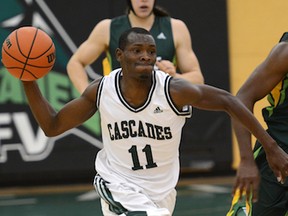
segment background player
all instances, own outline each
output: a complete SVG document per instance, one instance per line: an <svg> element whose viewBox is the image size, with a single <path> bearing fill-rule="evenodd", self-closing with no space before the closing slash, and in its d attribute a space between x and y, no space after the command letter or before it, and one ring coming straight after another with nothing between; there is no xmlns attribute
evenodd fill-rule
<svg viewBox="0 0 288 216"><path fill-rule="evenodd" d="M202 84L204 81L199 64L198 60L192 48L192 42L189 31L184 22L178 19L171 18L166 11L155 5L156 0L127 0L128 9L127 15L120 16L113 19L106 19L99 22L95 27L86 41L84 41L70 59L67 65L67 72L72 82L78 91L82 93L89 83L87 75L85 71L85 67L95 62L104 51L108 57L104 59L104 74L107 74L114 69L121 67L115 57L115 51L118 45L118 40L122 32L132 27L141 27L150 31L156 41L157 49L157 56L158 60L156 64L159 69L173 76L183 77L192 82ZM181 73L176 73L177 67Z"/></svg>

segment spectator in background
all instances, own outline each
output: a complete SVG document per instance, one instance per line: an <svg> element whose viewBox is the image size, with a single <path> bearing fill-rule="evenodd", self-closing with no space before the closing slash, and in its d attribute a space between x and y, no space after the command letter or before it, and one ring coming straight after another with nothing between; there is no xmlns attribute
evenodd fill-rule
<svg viewBox="0 0 288 216"><path fill-rule="evenodd" d="M192 48L192 42L189 31L184 22L178 19L171 18L166 11L155 4L156 0L127 0L128 7L127 14L111 19L106 19L99 22L95 27L86 41L82 43L77 51L72 56L67 65L67 71L70 78L77 90L81 93L85 90L89 82L88 76L85 71L85 67L95 62L104 51L108 57L103 60L104 75L109 73L120 66L115 57L115 51L118 45L118 40L122 32L132 27L141 27L151 32L157 44L157 59L156 66L161 70L173 76L182 77L194 83L203 84L204 80L199 64L198 60ZM175 72L179 69L180 73Z"/></svg>

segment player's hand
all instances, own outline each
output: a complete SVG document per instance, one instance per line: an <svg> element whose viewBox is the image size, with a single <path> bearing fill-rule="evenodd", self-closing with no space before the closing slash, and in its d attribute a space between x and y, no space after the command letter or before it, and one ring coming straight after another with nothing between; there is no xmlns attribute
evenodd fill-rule
<svg viewBox="0 0 288 216"><path fill-rule="evenodd" d="M266 154L266 157L269 165L277 179L277 180L283 184L284 184L285 180L288 175L288 156L286 152L280 147L277 145L278 146L273 148L270 150L265 150Z"/></svg>
<svg viewBox="0 0 288 216"><path fill-rule="evenodd" d="M260 176L258 168L256 165L254 160L246 160L248 161L241 160L240 164L238 168L235 182L233 187L232 194L233 195L235 195L236 191L239 190L240 198L241 199L242 199L242 195L246 195L246 201L247 199L247 202L252 195L252 201L255 202L258 200L258 189L260 181Z"/></svg>
<svg viewBox="0 0 288 216"><path fill-rule="evenodd" d="M156 61L156 65L159 69L160 70L170 75L171 76L175 76L176 74L176 69L173 63L167 60L158 60L160 61Z"/></svg>

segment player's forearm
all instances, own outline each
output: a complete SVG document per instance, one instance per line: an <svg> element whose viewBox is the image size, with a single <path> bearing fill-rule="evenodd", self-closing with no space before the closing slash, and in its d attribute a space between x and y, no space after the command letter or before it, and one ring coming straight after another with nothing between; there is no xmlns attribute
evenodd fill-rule
<svg viewBox="0 0 288 216"><path fill-rule="evenodd" d="M56 113L55 111L48 102L42 95L40 90L36 82L37 81L28 82L22 81L25 93L29 103L30 108L35 118L39 125L43 130L46 135L49 136L51 129L55 128L52 120Z"/></svg>
<svg viewBox="0 0 288 216"><path fill-rule="evenodd" d="M251 145L250 137L247 133L244 128L241 128L244 126L257 138L262 145L265 150L269 151L274 148L277 144L275 140L271 137L261 125L250 110L244 105L241 103L242 104L231 106L230 105L230 109L240 109L237 111L231 111L232 114L235 120L239 121L239 123L236 123L236 133L238 133L237 135L240 140L241 144L240 145L243 156L247 156L249 153ZM237 126L241 121L242 126Z"/></svg>
<svg viewBox="0 0 288 216"><path fill-rule="evenodd" d="M239 122L235 120L232 120L233 129L234 129L238 144L241 161L250 161L254 160L253 156L251 140L251 133Z"/></svg>
<svg viewBox="0 0 288 216"><path fill-rule="evenodd" d="M67 72L70 79L74 86L78 91L81 95L82 94L89 84L88 76L86 72L84 67L79 63L73 61L69 61L67 65Z"/></svg>

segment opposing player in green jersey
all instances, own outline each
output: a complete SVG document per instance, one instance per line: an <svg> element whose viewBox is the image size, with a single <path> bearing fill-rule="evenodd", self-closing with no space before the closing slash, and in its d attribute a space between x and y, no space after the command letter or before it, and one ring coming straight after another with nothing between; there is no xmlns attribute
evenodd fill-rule
<svg viewBox="0 0 288 216"><path fill-rule="evenodd" d="M241 125L235 123L235 130L241 154L241 160L237 175L236 183L234 189L235 193L231 208L226 216L240 216L244 215L255 216L283 216L287 215L288 207L288 180L284 178L288 175L288 162L287 158L283 158L279 163L283 168L283 172L275 172L268 159L274 150L265 151L258 139L254 148L254 153L255 163L251 150L251 136L249 132L244 129ZM267 131L276 141L281 148L288 153L288 40L288 34L284 33L278 44L274 47L265 60L257 67L240 89L237 95L252 112L255 103L267 95L270 106L264 107L262 111L263 117L268 127ZM243 190L247 195L246 204L245 199L241 199ZM259 182L259 192L257 191ZM260 180L258 168L260 172Z"/></svg>

